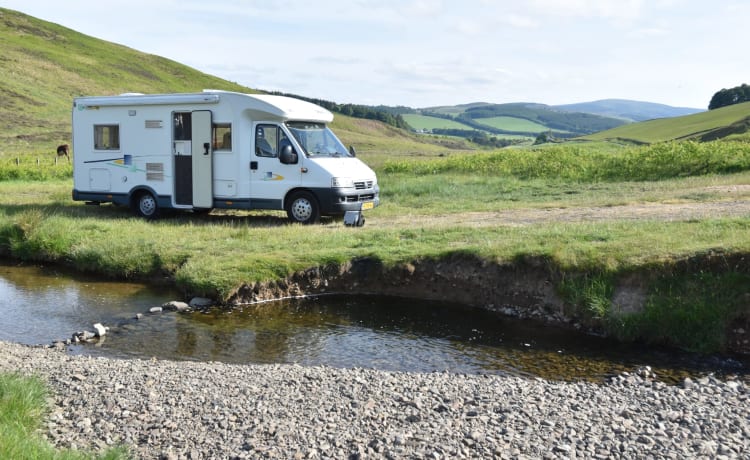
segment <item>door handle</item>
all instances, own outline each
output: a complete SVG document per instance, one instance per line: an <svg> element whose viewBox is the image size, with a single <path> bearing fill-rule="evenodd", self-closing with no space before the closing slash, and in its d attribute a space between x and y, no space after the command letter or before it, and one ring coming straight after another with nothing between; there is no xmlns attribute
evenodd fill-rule
<svg viewBox="0 0 750 460"><path fill-rule="evenodd" d="M207 142L203 144L204 150L204 155L209 155L209 153L210 143Z"/></svg>

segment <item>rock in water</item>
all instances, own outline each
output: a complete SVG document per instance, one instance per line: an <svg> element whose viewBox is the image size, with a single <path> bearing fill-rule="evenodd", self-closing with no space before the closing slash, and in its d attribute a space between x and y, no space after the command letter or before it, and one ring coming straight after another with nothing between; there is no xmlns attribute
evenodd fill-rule
<svg viewBox="0 0 750 460"><path fill-rule="evenodd" d="M108 328L104 327L101 323L97 323L93 325L93 327L96 332L96 336L99 337L106 335L107 331Z"/></svg>

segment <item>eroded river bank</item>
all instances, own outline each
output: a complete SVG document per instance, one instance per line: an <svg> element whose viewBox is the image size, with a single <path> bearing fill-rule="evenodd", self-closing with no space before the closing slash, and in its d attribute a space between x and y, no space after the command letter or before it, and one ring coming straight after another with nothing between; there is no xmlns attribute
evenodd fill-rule
<svg viewBox="0 0 750 460"><path fill-rule="evenodd" d="M668 348L625 343L593 335L558 312L525 306L501 304L495 309L436 299L419 300L407 297L353 294L330 295L332 291L321 291L318 296L225 307L201 308L179 313L157 307L179 295L167 289L135 283L119 283L62 272L53 267L5 266L0 274L0 304L5 320L0 326L0 339L29 344L47 344L68 339L68 345L59 344L71 353L102 357L226 362L237 364L283 364L322 365L343 368L363 367L391 371L512 375L557 380L602 382L617 374L649 368L651 376L669 384L713 374L745 379L750 367L745 357L729 355L699 355ZM98 322L107 328L107 335L84 344L70 343L71 334L89 330Z"/></svg>

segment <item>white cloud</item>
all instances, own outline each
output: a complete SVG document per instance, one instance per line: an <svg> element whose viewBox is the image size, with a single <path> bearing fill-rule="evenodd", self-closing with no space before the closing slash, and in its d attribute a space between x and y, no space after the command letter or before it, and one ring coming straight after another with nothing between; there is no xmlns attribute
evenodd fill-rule
<svg viewBox="0 0 750 460"><path fill-rule="evenodd" d="M670 32L667 28L654 27L646 28L635 29L630 32L628 36L635 38L655 38L669 36Z"/></svg>
<svg viewBox="0 0 750 460"><path fill-rule="evenodd" d="M519 14L511 14L504 16L499 20L504 24L518 28L535 29L539 27L539 22L531 17Z"/></svg>

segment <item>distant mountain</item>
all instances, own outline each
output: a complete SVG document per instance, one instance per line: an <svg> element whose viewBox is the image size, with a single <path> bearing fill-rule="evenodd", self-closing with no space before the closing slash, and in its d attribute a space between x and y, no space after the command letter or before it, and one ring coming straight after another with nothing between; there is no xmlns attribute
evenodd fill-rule
<svg viewBox="0 0 750 460"><path fill-rule="evenodd" d="M661 118L668 118L688 115L705 111L702 109L679 107L674 107L662 104L629 100L617 99L606 99L597 101L554 106L555 109L564 111L589 113L609 117L618 118L630 121L642 121Z"/></svg>

